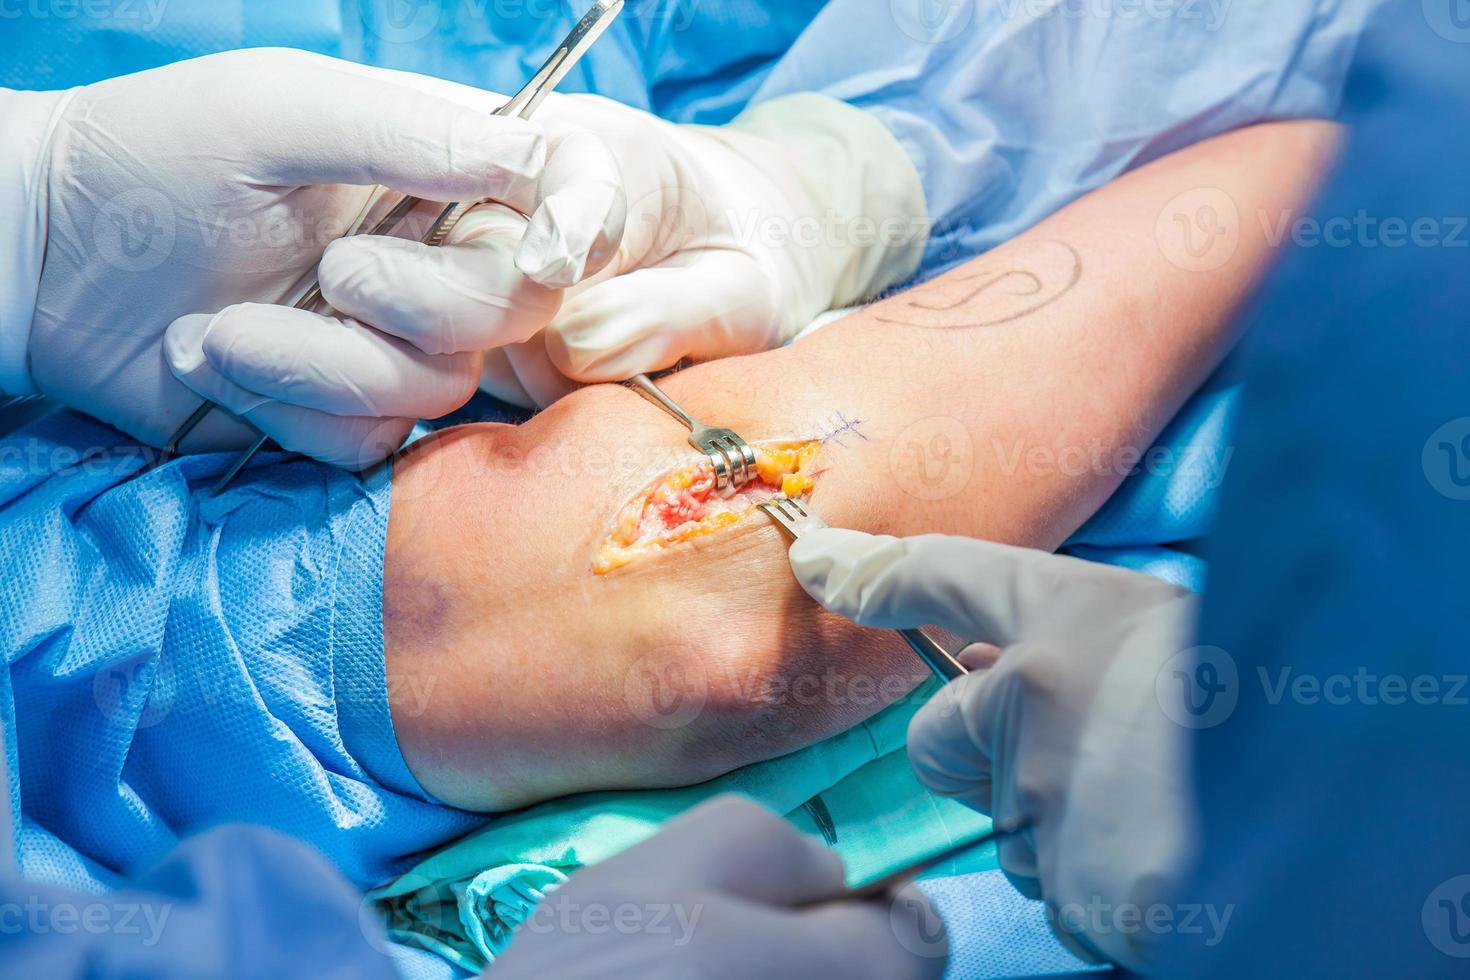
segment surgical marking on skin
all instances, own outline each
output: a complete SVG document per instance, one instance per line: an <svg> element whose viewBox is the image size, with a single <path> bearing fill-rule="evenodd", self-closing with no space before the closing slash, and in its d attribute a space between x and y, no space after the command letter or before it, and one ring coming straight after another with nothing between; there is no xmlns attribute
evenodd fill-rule
<svg viewBox="0 0 1470 980"><path fill-rule="evenodd" d="M931 304L916 300L909 302L910 307L932 311L949 311L968 303L981 293L986 291L1008 278L1014 276L1026 280L1031 287L1028 292L1012 291L1008 295L1019 296L1026 296L1039 294L1043 287L1040 279L1035 273L1019 270L1006 270L991 272L987 270L968 277L956 277L955 281L964 282L980 280L980 284L973 288L967 295L948 304Z"/></svg>
<svg viewBox="0 0 1470 980"><path fill-rule="evenodd" d="M864 441L870 441L867 435L860 430L865 420L859 419L849 419L839 410L834 414L833 418L822 424L822 433L817 439L822 443L835 442L846 449L847 443L842 440L848 435L854 435Z"/></svg>
<svg viewBox="0 0 1470 980"><path fill-rule="evenodd" d="M1042 246L1055 246L1065 250L1066 268L1057 275L1050 271L1018 267L980 270L948 279L947 283L975 283L964 295L951 302L925 300L923 297L905 300L896 307L932 313L970 313L971 317L961 322L940 322L895 316L880 307L875 317L879 322L933 329L960 329L998 325L1018 320L1038 312L1069 293L1082 278L1083 266L1080 255L1073 246L1064 241L1038 243L1029 251ZM1008 309L975 319L973 307L997 293L1010 299L1040 298L1018 310ZM935 291L921 287L913 292L927 296ZM1013 284L1012 288L1001 291L1000 286L1007 283ZM936 288L941 288L945 281L936 282Z"/></svg>

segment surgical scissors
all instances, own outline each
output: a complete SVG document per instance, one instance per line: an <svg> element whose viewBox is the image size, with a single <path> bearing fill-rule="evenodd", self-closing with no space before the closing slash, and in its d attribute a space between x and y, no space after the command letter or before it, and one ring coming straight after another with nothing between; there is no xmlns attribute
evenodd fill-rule
<svg viewBox="0 0 1470 980"><path fill-rule="evenodd" d="M527 83L491 115L528 119L619 14L626 0L597 0L592 9L588 11ZM420 239L425 245L441 246L456 224L478 201L448 203ZM176 454L179 444L219 405L206 399L175 431L163 448L160 462L165 461ZM367 234L384 234L396 227L422 199L406 196L373 225ZM211 491L214 496L222 491L270 440L263 432L250 447L240 455ZM323 305L319 281L313 280L293 304L293 308L329 312L331 307ZM366 208L348 234L358 234L367 214Z"/></svg>

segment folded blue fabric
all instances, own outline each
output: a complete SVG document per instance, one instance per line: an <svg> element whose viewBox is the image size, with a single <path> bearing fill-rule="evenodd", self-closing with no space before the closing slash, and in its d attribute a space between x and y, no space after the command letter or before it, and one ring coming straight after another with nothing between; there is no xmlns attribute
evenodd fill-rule
<svg viewBox="0 0 1470 980"><path fill-rule="evenodd" d="M1315 0L1309 3L1281 3L1274 0L1152 0L1145 2L933 0L830 0L765 78L752 103L796 92L818 91L865 109L888 127L919 171L933 228L921 270L928 276L1009 240L1067 203L1138 166L1206 138L1262 121L1335 117L1352 57L1367 19L1385 0Z"/></svg>
<svg viewBox="0 0 1470 980"><path fill-rule="evenodd" d="M390 496L386 466L364 479L302 459L265 458L217 498L207 492L229 457L188 457L148 471L148 455L106 426L62 412L0 440L0 565L6 585L0 596L0 714L5 725L21 865L28 877L103 888L161 858L181 836L228 820L262 824L305 839L360 885L380 882L403 868L409 855L458 836L484 819L436 804L419 789L399 754L389 714L382 654L380 576Z"/></svg>
<svg viewBox="0 0 1470 980"><path fill-rule="evenodd" d="M950 959L945 972L946 980L983 980L1069 974L1107 967L1091 967L1071 954L1051 933L1044 904L1021 897L1000 870L921 880L918 885L945 922L950 941Z"/></svg>
<svg viewBox="0 0 1470 980"><path fill-rule="evenodd" d="M51 15L4 17L5 58L0 60L0 87L48 89L88 83L197 56L241 47L288 46L373 65L429 74L503 93L515 91L529 78L592 3L560 0L468 0L454 4L440 0L121 0L65 15L56 4ZM629 0L620 17L557 88L566 92L595 92L678 121L717 123L729 120L741 109L826 0Z"/></svg>
<svg viewBox="0 0 1470 980"><path fill-rule="evenodd" d="M1103 507L1060 549L1073 556L1145 572L1197 592L1204 589L1205 562L1187 549L1208 532L1234 452L1230 441L1239 393L1239 385L1231 384L1222 375L1193 397L1129 471L1125 481Z"/></svg>

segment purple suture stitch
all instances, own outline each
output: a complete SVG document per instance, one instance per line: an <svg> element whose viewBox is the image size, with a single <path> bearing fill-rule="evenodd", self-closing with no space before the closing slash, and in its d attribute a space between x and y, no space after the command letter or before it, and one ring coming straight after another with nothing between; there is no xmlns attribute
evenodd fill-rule
<svg viewBox="0 0 1470 980"><path fill-rule="evenodd" d="M834 441L840 446L846 447L843 437L850 435L855 435L864 441L869 441L867 436L861 431L860 427L864 421L860 419L850 419L839 410L823 427L823 433L820 437L820 441L824 444L830 441Z"/></svg>

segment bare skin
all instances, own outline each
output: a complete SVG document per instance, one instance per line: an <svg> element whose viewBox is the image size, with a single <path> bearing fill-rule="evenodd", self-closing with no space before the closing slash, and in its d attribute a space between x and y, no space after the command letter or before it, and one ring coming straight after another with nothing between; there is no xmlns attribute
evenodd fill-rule
<svg viewBox="0 0 1470 980"><path fill-rule="evenodd" d="M678 424L629 389L603 385L581 389L521 426L477 425L454 428L413 448L396 464L384 580L384 636L395 727L407 763L426 789L446 802L474 810L501 810L576 791L688 784L795 749L853 725L902 695L926 675L910 653L887 634L863 631L820 610L790 577L783 537L760 515L606 575L592 575L592 558L619 508L660 473L692 453ZM1232 342L1231 319L1270 255L1261 214L1301 206L1334 147L1334 128L1321 122L1258 126L1203 143L1134 172L1063 210L1004 247L779 351L704 364L664 379L663 388L698 417L731 426L752 441L808 436L828 438L812 505L832 524L889 534L955 533L1052 550L1097 510L1179 407L1217 365ZM1238 242L1226 263L1193 272L1168 235L1170 202L1190 202L1200 187L1225 193L1240 213Z"/></svg>

